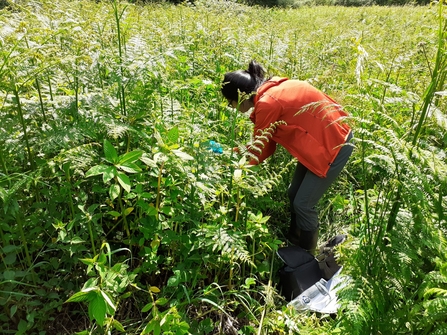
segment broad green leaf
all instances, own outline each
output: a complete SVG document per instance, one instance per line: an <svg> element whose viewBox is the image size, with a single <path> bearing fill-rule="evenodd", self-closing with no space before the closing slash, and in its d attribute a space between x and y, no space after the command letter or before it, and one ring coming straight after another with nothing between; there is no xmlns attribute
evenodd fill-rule
<svg viewBox="0 0 447 335"><path fill-rule="evenodd" d="M157 208L153 206L149 206L149 207L146 212L147 215L150 216L156 216L158 213L157 209L155 209Z"/></svg>
<svg viewBox="0 0 447 335"><path fill-rule="evenodd" d="M186 153L180 150L172 150L173 153L177 156L183 160L187 161L194 160L194 157L193 157Z"/></svg>
<svg viewBox="0 0 447 335"><path fill-rule="evenodd" d="M28 326L28 322L23 319L20 319L18 326L17 325L18 332L14 333L17 335L25 334L27 330Z"/></svg>
<svg viewBox="0 0 447 335"><path fill-rule="evenodd" d="M167 298L163 297L161 298L157 300L156 300L155 304L161 306L167 305L166 304L170 301Z"/></svg>
<svg viewBox="0 0 447 335"><path fill-rule="evenodd" d="M154 293L160 293L160 289L159 288L155 286L151 286L150 289L151 292Z"/></svg>
<svg viewBox="0 0 447 335"><path fill-rule="evenodd" d="M117 163L118 159L117 151L116 150L112 144L106 139L104 139L104 152L106 160L113 164Z"/></svg>
<svg viewBox="0 0 447 335"><path fill-rule="evenodd" d="M121 216L121 213L120 213L116 211L111 211L107 212L107 213L115 217L117 217Z"/></svg>
<svg viewBox="0 0 447 335"><path fill-rule="evenodd" d="M179 277L174 275L175 276L172 276L168 279L167 284L168 287L176 287L178 286L180 282L180 278Z"/></svg>
<svg viewBox="0 0 447 335"><path fill-rule="evenodd" d="M96 260L92 259L86 258L88 259L79 259L81 262L87 265L94 265L95 261Z"/></svg>
<svg viewBox="0 0 447 335"><path fill-rule="evenodd" d="M155 167L157 166L156 162L145 155L144 155L140 158L140 162L141 161L146 165L150 167Z"/></svg>
<svg viewBox="0 0 447 335"><path fill-rule="evenodd" d="M118 168L128 173L137 173L142 171L140 167L136 164L131 162L128 162L123 164L117 165Z"/></svg>
<svg viewBox="0 0 447 335"><path fill-rule="evenodd" d="M103 326L106 315L106 302L102 295L98 294L96 294L94 298L90 301L88 308L90 318L95 320L101 326Z"/></svg>
<svg viewBox="0 0 447 335"><path fill-rule="evenodd" d="M10 270L6 270L3 272L3 276L5 280L14 280L15 276L15 271Z"/></svg>
<svg viewBox="0 0 447 335"><path fill-rule="evenodd" d="M84 283L82 291L86 291L90 289L96 289L97 287L98 282L98 278L90 278Z"/></svg>
<svg viewBox="0 0 447 335"><path fill-rule="evenodd" d="M152 302L147 304L142 308L141 312L143 313L147 312L152 309L152 308L154 304Z"/></svg>
<svg viewBox="0 0 447 335"><path fill-rule="evenodd" d="M133 163L141 158L143 154L143 151L139 150L136 150L132 151L120 156L118 162L118 164L122 165L125 163Z"/></svg>
<svg viewBox="0 0 447 335"><path fill-rule="evenodd" d="M171 144L177 143L179 138L179 134L178 127L176 126L169 130L169 132L167 134L168 143Z"/></svg>
<svg viewBox="0 0 447 335"><path fill-rule="evenodd" d="M15 253L9 253L11 254L7 254L5 258L4 256L3 263L6 265L11 265L15 263L17 259L17 254Z"/></svg>
<svg viewBox="0 0 447 335"><path fill-rule="evenodd" d="M17 251L17 250L21 250L19 249L21 248L15 245L11 244L11 245L6 246L2 248L2 252L6 254Z"/></svg>
<svg viewBox="0 0 447 335"><path fill-rule="evenodd" d="M81 291L74 294L68 299L65 301L66 303L71 302L80 302L85 301L89 299L89 292L85 292Z"/></svg>
<svg viewBox="0 0 447 335"><path fill-rule="evenodd" d="M134 209L134 207L131 207L124 209L124 213L122 213L126 216L130 214Z"/></svg>
<svg viewBox="0 0 447 335"><path fill-rule="evenodd" d="M153 331L155 323L156 322L158 321L158 318L153 318L145 327L142 332L141 335L148 334L153 334Z"/></svg>
<svg viewBox="0 0 447 335"><path fill-rule="evenodd" d="M125 332L124 326L118 321L115 319L113 319L112 322L112 326L117 330L121 332Z"/></svg>
<svg viewBox="0 0 447 335"><path fill-rule="evenodd" d="M10 318L13 318L17 310L17 305L13 305L10 309Z"/></svg>
<svg viewBox="0 0 447 335"><path fill-rule="evenodd" d="M115 167L113 166L108 166L106 170L103 173L103 182L106 183L108 182L116 176L117 172Z"/></svg>
<svg viewBox="0 0 447 335"><path fill-rule="evenodd" d="M131 184L128 176L123 173L118 172L117 175L117 177L118 181L125 191L130 192L131 186Z"/></svg>
<svg viewBox="0 0 447 335"><path fill-rule="evenodd" d="M105 165L100 164L92 167L87 171L85 176L88 177L94 176L97 175L102 174L107 171L107 169L110 167Z"/></svg>
<svg viewBox="0 0 447 335"><path fill-rule="evenodd" d="M96 264L105 265L107 260L107 259L106 255L102 252L98 255L97 259Z"/></svg>
<svg viewBox="0 0 447 335"><path fill-rule="evenodd" d="M111 201L113 201L119 196L120 192L120 186L117 184L112 184L109 188L109 194Z"/></svg>
<svg viewBox="0 0 447 335"><path fill-rule="evenodd" d="M114 303L113 303L111 299L105 292L101 291L101 294L104 299L109 306L114 310L112 311L116 311L116 307Z"/></svg>

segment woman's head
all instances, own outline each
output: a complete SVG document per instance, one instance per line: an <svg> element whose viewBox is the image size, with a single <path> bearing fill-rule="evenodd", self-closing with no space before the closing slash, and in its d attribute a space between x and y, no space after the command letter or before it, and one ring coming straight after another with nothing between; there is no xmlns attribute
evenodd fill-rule
<svg viewBox="0 0 447 335"><path fill-rule="evenodd" d="M264 79L265 71L262 66L255 62L256 61L251 61L247 70L240 70L232 72L226 73L223 81L221 91L223 95L229 102L231 105L234 101L237 104L243 97L239 96L239 92L248 96L251 101L253 101L253 94L262 84L266 80Z"/></svg>

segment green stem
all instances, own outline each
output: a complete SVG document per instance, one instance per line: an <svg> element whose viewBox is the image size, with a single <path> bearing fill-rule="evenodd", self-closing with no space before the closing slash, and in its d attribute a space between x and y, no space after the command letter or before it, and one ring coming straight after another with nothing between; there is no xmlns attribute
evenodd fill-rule
<svg viewBox="0 0 447 335"><path fill-rule="evenodd" d="M95 243L91 221L92 220L88 219L88 228L91 241L91 245L93 254L91 255L96 255L96 250Z"/></svg>
<svg viewBox="0 0 447 335"><path fill-rule="evenodd" d="M271 289L272 283L273 269L275 256L275 252L273 252L272 255L270 267L269 282L268 280L267 291L266 295L270 295L272 291ZM267 303L264 306L264 308L261 317L258 330L257 335L260 335L262 331L263 327L264 320L267 313L267 310L269 306ZM269 300L271 299L267 299L265 300Z"/></svg>
<svg viewBox="0 0 447 335"><path fill-rule="evenodd" d="M23 223L21 219L21 213L17 213L16 217L17 227L18 227L21 238L21 242L25 252L26 261L29 268L32 269L32 261L30 255L28 246L25 234L24 235ZM32 271L32 275L34 286L36 282L33 269Z"/></svg>
<svg viewBox="0 0 447 335"><path fill-rule="evenodd" d="M65 172L65 176L69 187L68 188L68 192L69 204L71 215L71 220L74 219L75 215L74 204L73 205L72 192L72 187L71 182L70 169L69 164L67 164L63 166Z"/></svg>
<svg viewBox="0 0 447 335"><path fill-rule="evenodd" d="M35 80L36 86L38 93L40 105L40 107L44 122L47 123L47 121L44 106L43 100L41 92L40 83L38 79L36 78Z"/></svg>
<svg viewBox="0 0 447 335"><path fill-rule="evenodd" d="M159 225L158 229L161 230L161 225L159 219L160 202L161 198L161 185L162 173L164 165L164 161L160 166L159 171L157 183L157 189L156 204L155 209L156 207L156 219L159 224Z"/></svg>
<svg viewBox="0 0 447 335"><path fill-rule="evenodd" d="M131 236L130 232L129 227L126 216L125 209L123 205L122 198L122 188L119 184L120 190L118 197L118 201L120 208L123 220L124 226L127 236L129 240L129 245L130 243Z"/></svg>
<svg viewBox="0 0 447 335"><path fill-rule="evenodd" d="M2 148L5 146L1 145L0 148L0 163L5 175L8 175L8 171L7 169L6 162L3 157L4 157L4 154Z"/></svg>
<svg viewBox="0 0 447 335"><path fill-rule="evenodd" d="M121 31L121 26L120 22L121 18L124 13L127 6L124 7L121 13L119 13L118 8L118 0L113 0L112 4L116 23L117 32L118 46L118 52L119 54L118 63L120 70L121 77L119 81L119 91L121 106L121 111L124 116L126 115L126 108L125 93L125 89L122 80L124 77L124 70L122 62L123 58L123 51Z"/></svg>
<svg viewBox="0 0 447 335"><path fill-rule="evenodd" d="M13 92L17 102L17 109L19 117L19 120L21 124L23 132L24 132L24 137L28 155L28 160L32 170L35 170L35 165L33 157L31 151L28 135L24 118L21 104L19 95L15 81L13 83Z"/></svg>

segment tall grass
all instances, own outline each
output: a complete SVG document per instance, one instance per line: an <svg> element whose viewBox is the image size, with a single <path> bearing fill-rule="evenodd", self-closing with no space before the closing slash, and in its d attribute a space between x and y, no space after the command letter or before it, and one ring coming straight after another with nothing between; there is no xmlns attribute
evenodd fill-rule
<svg viewBox="0 0 447 335"><path fill-rule="evenodd" d="M88 1L68 1L13 2L0 13L1 172L0 177L2 264L0 275L1 332L8 334L106 333L110 332L200 334L262 334L346 332L352 334L443 332L445 320L443 293L445 282L445 193L446 179L444 95L444 21L441 7L363 8L318 7L293 10L247 7L233 2L199 1L192 5L139 5L115 1L96 3ZM251 120L228 109L219 92L224 72L244 68L252 58L264 64L270 73L304 79L334 96L351 112L357 149L345 172L321 202L322 239L339 232L350 233L349 243L338 252L352 283L342 292L343 311L334 320L312 314L299 314L287 307L275 288L277 268L282 264L274 257L276 248L284 243L281 231L289 222L285 191L295 163L282 148L263 165L251 169L231 148L244 145L251 139ZM225 151L220 155L209 151L209 140L220 142Z"/></svg>

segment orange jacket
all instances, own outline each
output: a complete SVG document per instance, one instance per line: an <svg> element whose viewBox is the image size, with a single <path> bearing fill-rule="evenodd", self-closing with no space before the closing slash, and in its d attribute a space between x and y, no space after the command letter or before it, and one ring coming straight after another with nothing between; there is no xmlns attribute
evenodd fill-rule
<svg viewBox="0 0 447 335"><path fill-rule="evenodd" d="M271 134L269 141L261 139L263 145L255 145L259 150L249 149L251 153L255 154L261 162L270 156L275 152L277 143L284 147L305 166L312 172L321 177L325 177L332 163L335 159L341 147L345 143L351 128L341 120L348 115L336 102L325 94L304 81L292 80L286 78L274 77L260 86L254 99L254 110L250 117L255 126L254 131L255 137L276 122L276 128ZM250 164L257 164L257 160L251 159Z"/></svg>

